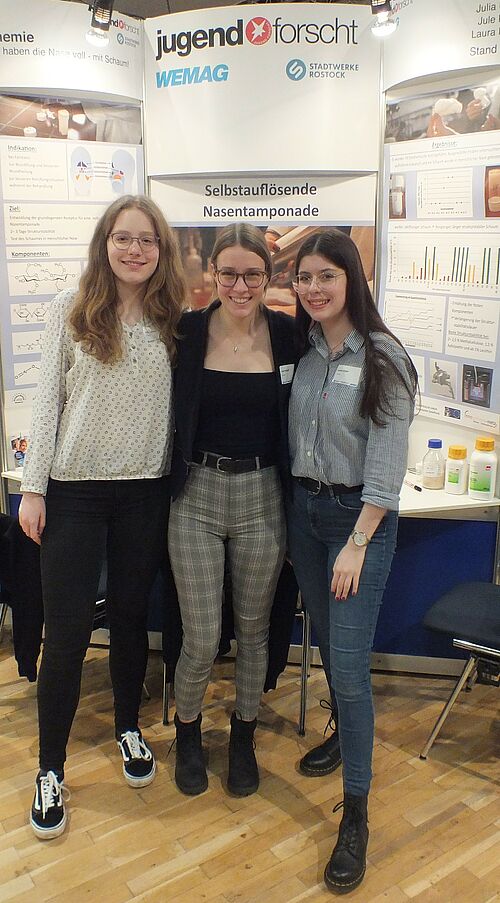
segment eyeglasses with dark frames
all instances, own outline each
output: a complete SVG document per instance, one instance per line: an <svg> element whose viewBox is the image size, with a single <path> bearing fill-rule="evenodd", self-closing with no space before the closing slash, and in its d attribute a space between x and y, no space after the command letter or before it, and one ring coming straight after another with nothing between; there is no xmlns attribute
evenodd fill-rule
<svg viewBox="0 0 500 903"><path fill-rule="evenodd" d="M320 290L324 290L334 286L337 279L344 275L344 272L336 272L332 270L322 270L319 274L315 275L305 272L299 272L292 281L296 291L300 293L309 291L312 288L314 281Z"/></svg>
<svg viewBox="0 0 500 903"><path fill-rule="evenodd" d="M237 281L241 277L248 288L259 288L268 277L267 272L256 269L250 269L242 273L237 272L231 268L223 268L215 270L215 275L217 280L221 286L231 288L235 286Z"/></svg>
<svg viewBox="0 0 500 903"><path fill-rule="evenodd" d="M159 245L159 237L151 233L144 233L138 236L132 236L129 232L121 231L110 233L109 237L116 248L124 251L129 250L134 241L138 243L140 248L143 253L147 253L152 251Z"/></svg>

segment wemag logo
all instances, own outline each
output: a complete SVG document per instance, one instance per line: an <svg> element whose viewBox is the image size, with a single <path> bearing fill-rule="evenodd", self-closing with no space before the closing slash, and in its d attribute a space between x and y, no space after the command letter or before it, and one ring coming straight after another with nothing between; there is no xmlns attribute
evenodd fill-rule
<svg viewBox="0 0 500 903"><path fill-rule="evenodd" d="M156 61L169 54L176 54L180 57L188 57L194 50L217 47L221 48L243 46L245 40L253 46L259 46L272 41L275 45L310 44L330 45L335 44L357 44L357 31L359 27L355 18L344 23L338 16L333 17L332 21L324 23L310 22L295 23L284 21L282 16L276 16L273 20L260 16L253 16L245 26L243 19L237 19L235 24L187 31L164 33L160 27L156 32Z"/></svg>

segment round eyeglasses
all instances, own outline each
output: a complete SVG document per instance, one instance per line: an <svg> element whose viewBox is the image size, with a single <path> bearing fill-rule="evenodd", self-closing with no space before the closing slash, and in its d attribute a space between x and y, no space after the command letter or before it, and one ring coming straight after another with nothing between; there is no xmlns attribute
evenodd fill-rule
<svg viewBox="0 0 500 903"><path fill-rule="evenodd" d="M146 253L150 252L158 246L159 238L155 235L151 233L145 233L139 236L132 236L129 232L117 231L108 236L111 240L114 246L119 250L129 250L134 241L137 242L142 252Z"/></svg>
<svg viewBox="0 0 500 903"><path fill-rule="evenodd" d="M248 270L243 273L239 273L232 269L227 268L215 269L215 275L217 280L221 286L231 288L235 286L240 276L248 288L259 288L268 277L266 272L259 270Z"/></svg>
<svg viewBox="0 0 500 903"><path fill-rule="evenodd" d="M296 292L308 292L312 287L315 281L319 290L326 290L334 286L337 279L346 274L329 270L325 270L314 276L307 272L298 273L292 281Z"/></svg>

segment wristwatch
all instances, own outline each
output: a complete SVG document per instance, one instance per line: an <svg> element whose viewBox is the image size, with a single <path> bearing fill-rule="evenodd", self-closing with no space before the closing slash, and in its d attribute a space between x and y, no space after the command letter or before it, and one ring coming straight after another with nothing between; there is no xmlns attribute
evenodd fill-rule
<svg viewBox="0 0 500 903"><path fill-rule="evenodd" d="M352 538L353 542L357 547L361 548L365 547L369 544L370 540L364 532L354 529L350 535L350 538Z"/></svg>

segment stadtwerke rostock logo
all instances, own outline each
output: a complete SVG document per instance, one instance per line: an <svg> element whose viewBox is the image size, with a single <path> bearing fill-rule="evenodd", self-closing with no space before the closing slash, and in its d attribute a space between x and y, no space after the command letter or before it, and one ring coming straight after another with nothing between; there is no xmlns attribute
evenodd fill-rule
<svg viewBox="0 0 500 903"><path fill-rule="evenodd" d="M307 71L307 67L303 60L297 59L292 59L287 63L286 68L286 74L290 80L295 81L299 81L305 77Z"/></svg>

